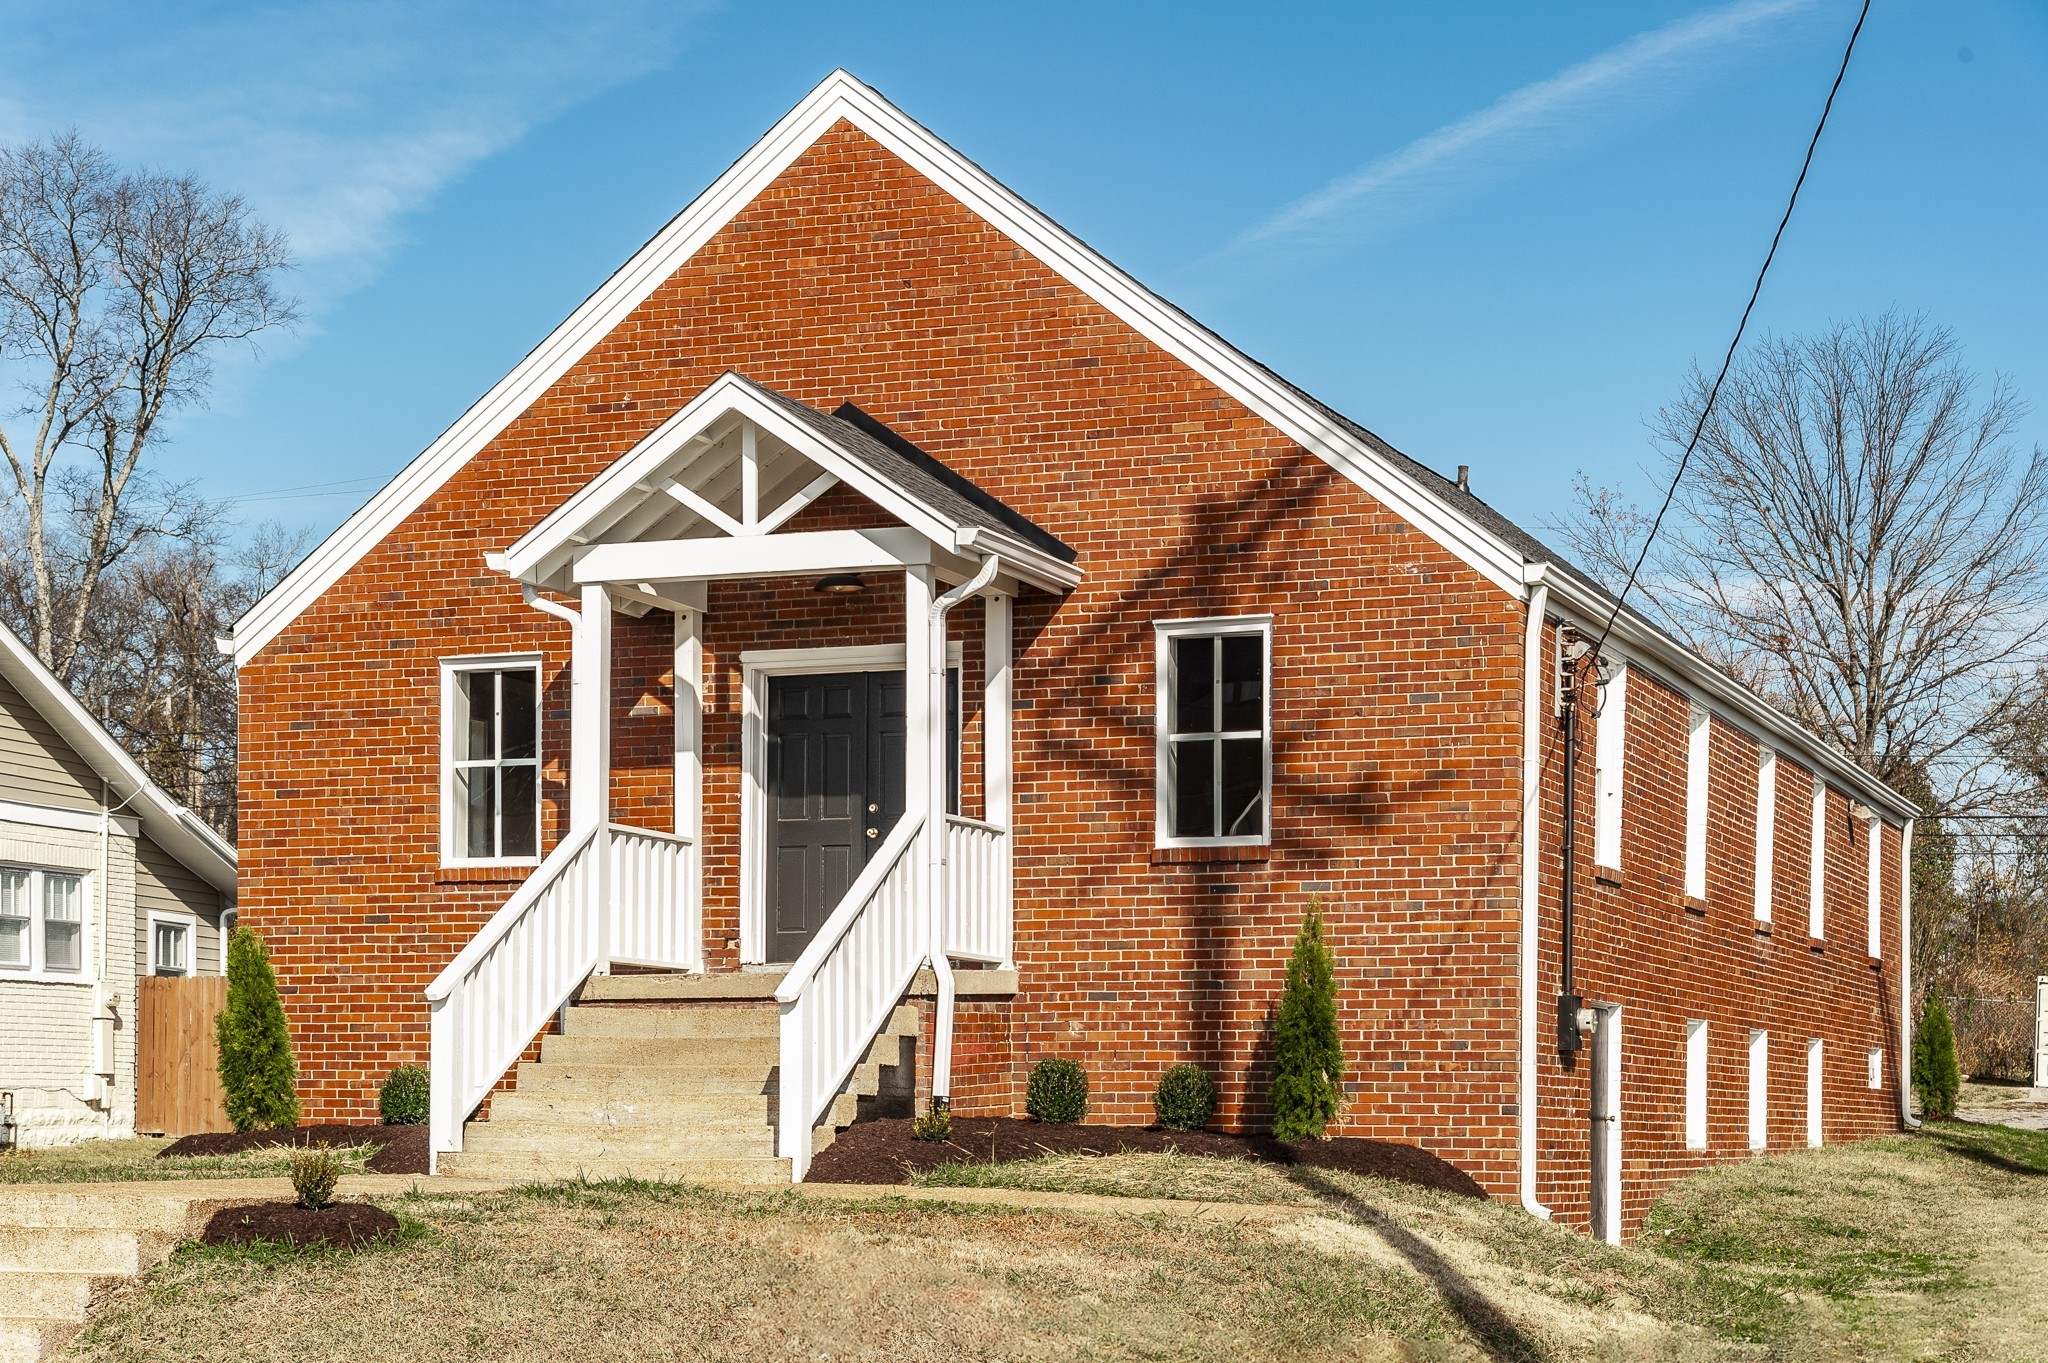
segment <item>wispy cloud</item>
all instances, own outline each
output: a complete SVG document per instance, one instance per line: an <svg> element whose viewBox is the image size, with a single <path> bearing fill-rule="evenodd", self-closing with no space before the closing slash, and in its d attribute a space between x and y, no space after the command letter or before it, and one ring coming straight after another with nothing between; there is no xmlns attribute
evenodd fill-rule
<svg viewBox="0 0 2048 1363"><path fill-rule="evenodd" d="M1360 236L1378 225L1414 212L1425 198L1522 165L1541 150L1579 135L1621 104L1665 98L1701 73L1705 60L1776 31L1786 20L1813 7L1814 0L1739 0L1677 20L1632 38L1542 80L1511 91L1487 107L1453 121L1285 206L1212 254L1204 264L1233 263L1311 249Z"/></svg>
<svg viewBox="0 0 2048 1363"><path fill-rule="evenodd" d="M673 57L706 4L641 0L601 5L523 0L445 4L355 0L350 3L275 6L202 4L133 8L110 4L0 3L0 55L9 74L0 99L0 140L11 141L74 126L123 161L198 172L217 186L241 192L266 220L288 232L304 269L295 285L315 308L371 277L402 236L404 219L467 170L579 101L656 69Z"/></svg>

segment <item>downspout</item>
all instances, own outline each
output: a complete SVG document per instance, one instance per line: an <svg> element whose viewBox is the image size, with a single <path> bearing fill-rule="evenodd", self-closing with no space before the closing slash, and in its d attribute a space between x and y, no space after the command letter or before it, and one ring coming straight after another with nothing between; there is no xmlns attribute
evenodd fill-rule
<svg viewBox="0 0 2048 1363"><path fill-rule="evenodd" d="M1520 1205L1532 1215L1548 1221L1552 1210L1540 1203L1537 1192L1538 1124L1538 1068L1541 828L1541 745L1543 710L1544 630L1548 588L1541 578L1548 565L1536 564L1526 576L1531 586L1525 630L1522 780L1522 850L1519 970L1518 1095L1517 1107Z"/></svg>
<svg viewBox="0 0 2048 1363"><path fill-rule="evenodd" d="M972 578L937 598L930 607L930 627L934 645L928 652L927 694L937 703L927 705L927 722L938 731L941 740L928 744L926 848L925 885L929 919L928 953L937 986L932 1067L932 1099L936 1105L949 1102L953 1027L957 992L956 983L946 950L944 905L946 824L945 777L949 755L945 741L946 618L954 606L981 593L995 578L1000 568L999 556L990 554Z"/></svg>
<svg viewBox="0 0 2048 1363"><path fill-rule="evenodd" d="M1911 1114L1912 1029L1913 1022L1911 958L1912 944L1911 862L1914 819L1908 818L1904 824L1902 838L1901 873L1900 1009L1899 1065L1899 1108L1903 1125L1908 1129L1917 1129L1922 1123Z"/></svg>

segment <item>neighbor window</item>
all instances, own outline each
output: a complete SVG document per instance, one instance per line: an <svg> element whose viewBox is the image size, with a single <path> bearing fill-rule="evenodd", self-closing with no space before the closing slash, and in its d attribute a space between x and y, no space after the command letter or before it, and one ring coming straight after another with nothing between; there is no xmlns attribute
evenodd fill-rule
<svg viewBox="0 0 2048 1363"><path fill-rule="evenodd" d="M1706 870L1711 729L1710 715L1705 710L1694 708L1689 713L1686 801L1685 850L1685 893L1690 899L1703 900L1707 894L1707 874Z"/></svg>
<svg viewBox="0 0 2048 1363"><path fill-rule="evenodd" d="M1595 830L1594 859L1597 866L1617 871L1621 870L1621 840L1626 719L1626 669L1617 667L1602 689L1594 739L1595 780Z"/></svg>
<svg viewBox="0 0 2048 1363"><path fill-rule="evenodd" d="M0 866L0 970L61 977L81 975L84 966L87 919L84 877L78 873Z"/></svg>
<svg viewBox="0 0 2048 1363"><path fill-rule="evenodd" d="M1169 845L1200 843L1258 843L1266 841L1270 826L1270 621L1264 618L1172 622L1158 626L1159 764L1157 787L1160 841Z"/></svg>
<svg viewBox="0 0 2048 1363"><path fill-rule="evenodd" d="M1884 1051L1880 1046L1867 1051L1867 1087L1873 1090L1881 1089L1883 1085Z"/></svg>
<svg viewBox="0 0 2048 1363"><path fill-rule="evenodd" d="M1875 813L1870 813L1865 822L1868 841L1867 932L1867 955L1872 958L1882 957L1881 935L1882 861L1883 824Z"/></svg>
<svg viewBox="0 0 2048 1363"><path fill-rule="evenodd" d="M1703 1020L1689 1020L1686 1024L1685 1081L1685 1141L1688 1149L1706 1149L1708 1144L1707 1105L1708 1079L1708 1023Z"/></svg>
<svg viewBox="0 0 2048 1363"><path fill-rule="evenodd" d="M174 919L151 918L151 971L156 976L185 976L191 974L190 939L190 924Z"/></svg>
<svg viewBox="0 0 2048 1363"><path fill-rule="evenodd" d="M1754 903L1756 921L1767 925L1772 919L1775 835L1776 777L1776 753L1768 747L1759 747L1755 840Z"/></svg>
<svg viewBox="0 0 2048 1363"><path fill-rule="evenodd" d="M1809 880L1809 936L1818 941L1824 937L1824 918L1826 883L1826 841L1827 829L1825 784L1816 774L1813 780L1811 820Z"/></svg>
<svg viewBox="0 0 2048 1363"><path fill-rule="evenodd" d="M529 861L538 856L539 816L538 665L536 661L493 659L448 664L445 669L445 719L446 787L445 844L451 860L468 862Z"/></svg>
<svg viewBox="0 0 2048 1363"><path fill-rule="evenodd" d="M1767 1031L1755 1030L1750 1033L1748 1049L1748 1143L1751 1150L1762 1150L1768 1145L1768 1106L1769 1044Z"/></svg>
<svg viewBox="0 0 2048 1363"><path fill-rule="evenodd" d="M1823 1128L1823 1112L1824 1048L1822 1039L1810 1039L1807 1045L1806 1098L1806 1128L1807 1144L1811 1147L1819 1147L1824 1143Z"/></svg>

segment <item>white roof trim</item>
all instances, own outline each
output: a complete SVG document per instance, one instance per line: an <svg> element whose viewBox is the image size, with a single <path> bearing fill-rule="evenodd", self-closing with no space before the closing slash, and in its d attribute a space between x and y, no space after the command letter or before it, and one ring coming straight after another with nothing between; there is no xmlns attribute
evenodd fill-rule
<svg viewBox="0 0 2048 1363"><path fill-rule="evenodd" d="M158 786L12 631L0 625L0 674L80 757L109 784L114 804L140 820L142 831L163 850L230 899L236 893L236 850L189 810ZM99 815L88 815L96 829Z"/></svg>
<svg viewBox="0 0 2048 1363"><path fill-rule="evenodd" d="M1521 594L1521 556L1500 538L1430 494L1373 448L1248 359L1129 277L845 71L834 71L446 431L248 612L234 628L236 666L247 663L538 398L841 118L892 152L1103 307L1268 421L1506 591Z"/></svg>

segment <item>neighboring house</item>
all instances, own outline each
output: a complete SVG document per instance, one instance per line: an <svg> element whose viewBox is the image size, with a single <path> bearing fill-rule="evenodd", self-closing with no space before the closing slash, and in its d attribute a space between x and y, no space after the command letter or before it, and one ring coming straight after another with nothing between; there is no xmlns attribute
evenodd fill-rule
<svg viewBox="0 0 2048 1363"><path fill-rule="evenodd" d="M1672 1178L1709 1160L1896 1129L1902 1113L1908 803L1629 610L1607 648L1616 674L1579 766L1577 979L1603 1025L1573 1068L1556 1058L1562 763L1551 693L1563 634L1597 635L1612 598L1483 502L1277 378L1126 276L859 82L833 74L239 623L244 914L270 939L297 1044L309 1120L365 1119L392 1064L431 1059L442 1167L501 1172L615 1168L789 1179L870 1098L941 1092L963 1113L1021 1114L1025 1073L1043 1055L1073 1055L1091 1072L1091 1120L1143 1123L1161 1070L1196 1060L1220 1079L1223 1127L1265 1125L1270 1015L1301 913L1320 895L1339 964L1348 1073L1339 1132L1421 1144L1504 1195L1616 1236ZM1593 1076L1619 1082L1619 1116L1590 1141Z"/></svg>
<svg viewBox="0 0 2048 1363"><path fill-rule="evenodd" d="M233 912L236 877L235 850L154 783L18 637L0 626L0 1093L11 1094L22 1144L43 1146L89 1137L133 1135L136 1110L138 975L218 974L223 916Z"/></svg>

